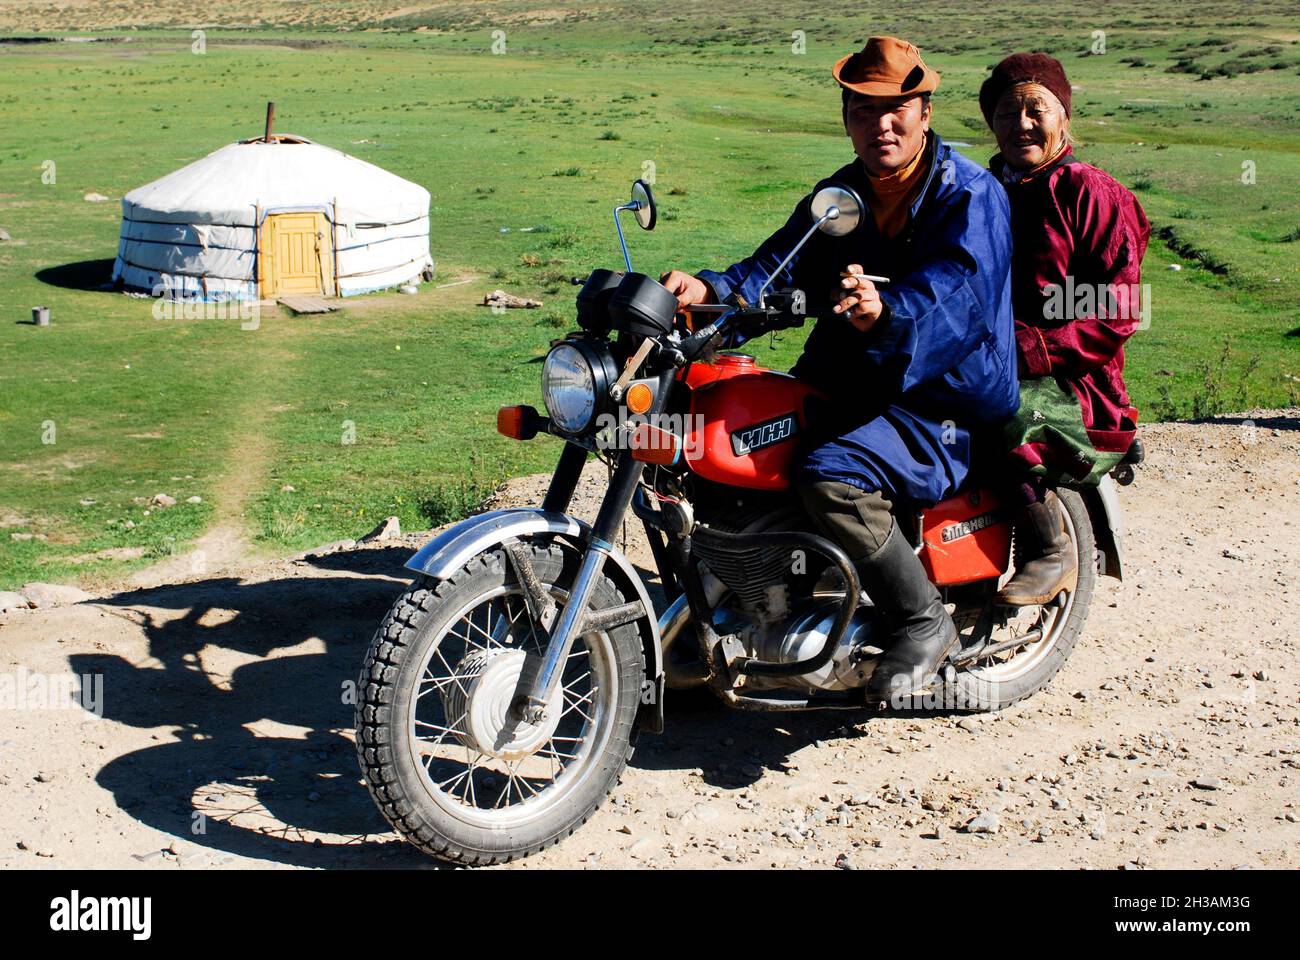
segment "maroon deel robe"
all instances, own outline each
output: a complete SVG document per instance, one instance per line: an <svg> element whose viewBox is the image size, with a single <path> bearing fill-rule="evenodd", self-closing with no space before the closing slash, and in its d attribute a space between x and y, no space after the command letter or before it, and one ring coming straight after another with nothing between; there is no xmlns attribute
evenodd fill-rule
<svg viewBox="0 0 1300 960"><path fill-rule="evenodd" d="M1148 218L1132 193L1103 171L1076 159L1067 151L1055 165L1027 180L1005 184L1010 201L1013 242L1012 297L1022 377L1054 376L1071 384L1080 400L1084 425L1094 446L1101 452L1125 452L1134 438L1137 412L1131 405L1123 379L1124 342L1138 329L1144 308L1140 287L1140 267L1150 233ZM995 157L990 166L999 177L1003 171L1001 157Z"/></svg>

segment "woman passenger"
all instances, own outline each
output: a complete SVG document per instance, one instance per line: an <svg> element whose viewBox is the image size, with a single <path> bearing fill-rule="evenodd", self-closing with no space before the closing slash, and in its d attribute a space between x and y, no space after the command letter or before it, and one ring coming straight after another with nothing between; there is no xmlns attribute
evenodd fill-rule
<svg viewBox="0 0 1300 960"><path fill-rule="evenodd" d="M1077 582L1077 558L1063 524L1062 507L1051 486L1095 484L1126 454L1135 436L1137 411L1131 407L1123 377L1124 345L1141 321L1140 266L1151 228L1136 197L1107 173L1074 157L1071 147L1071 87L1060 62L1043 53L1015 53L998 64L980 89L979 104L1000 148L989 167L1003 182L1010 199L1013 246L1011 281L1021 383L1021 408L1005 430L1014 470L1013 498L1019 511L1016 574L999 593L999 602L1010 605L1044 604Z"/></svg>

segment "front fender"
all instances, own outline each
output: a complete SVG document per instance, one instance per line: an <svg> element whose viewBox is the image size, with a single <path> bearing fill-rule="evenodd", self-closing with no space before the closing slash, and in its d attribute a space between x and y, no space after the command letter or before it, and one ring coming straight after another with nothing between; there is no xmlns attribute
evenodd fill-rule
<svg viewBox="0 0 1300 960"><path fill-rule="evenodd" d="M469 517L439 534L409 559L404 567L436 579L447 579L480 553L511 538L524 539L541 534L561 535L582 543L589 537L590 526L565 514L530 508L496 510Z"/></svg>
<svg viewBox="0 0 1300 960"><path fill-rule="evenodd" d="M409 559L405 568L435 579L446 579L462 568L474 557L508 540L526 540L541 536L560 536L570 541L580 550L585 550L591 539L591 525L566 514L534 508L517 508L492 511L467 518L439 534ZM653 732L662 732L664 677L658 624L654 605L638 572L622 552L611 548L602 572L612 580L624 597L640 599L646 613L636 621L642 642L646 671L637 725Z"/></svg>

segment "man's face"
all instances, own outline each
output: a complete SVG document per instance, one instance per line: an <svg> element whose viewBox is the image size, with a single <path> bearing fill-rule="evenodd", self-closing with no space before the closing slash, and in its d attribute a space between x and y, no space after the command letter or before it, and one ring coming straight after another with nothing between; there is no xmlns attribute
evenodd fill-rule
<svg viewBox="0 0 1300 960"><path fill-rule="evenodd" d="M869 172L877 176L888 175L900 169L913 159L923 146L932 111L931 105L918 95L889 97L870 96L854 92L850 96L846 111L846 131L853 143L855 152Z"/></svg>

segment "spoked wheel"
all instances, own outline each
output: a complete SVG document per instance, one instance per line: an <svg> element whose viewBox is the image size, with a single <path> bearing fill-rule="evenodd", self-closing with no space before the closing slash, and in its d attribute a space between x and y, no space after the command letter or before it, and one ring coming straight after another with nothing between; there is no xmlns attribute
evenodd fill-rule
<svg viewBox="0 0 1300 960"><path fill-rule="evenodd" d="M494 863L533 853L565 837L588 818L616 783L630 755L630 737L642 680L642 652L635 623L577 637L563 667L559 684L540 722L530 725L513 708L545 650L544 635L529 613L523 592L502 552L479 556L450 580L417 582L398 601L376 635L363 667L357 713L358 749L366 781L383 814L404 837L432 855L459 862ZM534 545L532 559L536 575L562 607L577 566L574 553ZM595 610L625 602L610 580L601 578L590 604Z"/></svg>
<svg viewBox="0 0 1300 960"><path fill-rule="evenodd" d="M1048 604L1003 609L987 644L973 661L954 671L950 665L942 693L944 705L971 711L996 711L1011 705L1041 689L1057 673L1074 648L1085 621L1098 574L1095 543L1089 514L1079 492L1058 488L1065 528L1075 547L1078 564L1078 579L1074 590L1064 591ZM954 616L959 631L966 637L974 630L979 610L964 610Z"/></svg>

